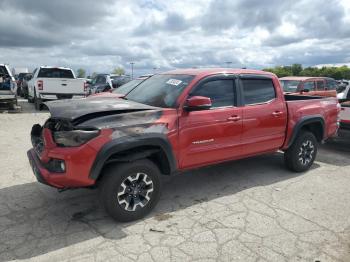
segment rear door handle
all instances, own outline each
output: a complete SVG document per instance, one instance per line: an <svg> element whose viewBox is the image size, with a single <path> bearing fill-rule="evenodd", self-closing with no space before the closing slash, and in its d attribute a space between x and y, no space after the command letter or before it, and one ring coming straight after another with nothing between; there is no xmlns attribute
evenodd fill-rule
<svg viewBox="0 0 350 262"><path fill-rule="evenodd" d="M241 117L237 115L233 115L235 116L232 116L226 119L229 121L233 121L236 122L240 120L241 118Z"/></svg>
<svg viewBox="0 0 350 262"><path fill-rule="evenodd" d="M280 111L276 111L271 114L275 117L278 117L282 115L284 113Z"/></svg>

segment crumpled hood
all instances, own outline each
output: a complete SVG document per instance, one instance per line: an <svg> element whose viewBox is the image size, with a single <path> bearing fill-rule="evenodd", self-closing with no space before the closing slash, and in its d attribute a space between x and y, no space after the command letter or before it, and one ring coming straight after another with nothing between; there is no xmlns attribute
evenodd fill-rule
<svg viewBox="0 0 350 262"><path fill-rule="evenodd" d="M160 109L159 108L146 105L131 101L119 99L104 97L96 97L93 99L78 99L58 100L50 102L45 103L50 111L52 118L59 118L66 119L71 121L75 121L79 118L84 118L84 120L91 119L95 117L100 117L104 115L118 114L148 110Z"/></svg>

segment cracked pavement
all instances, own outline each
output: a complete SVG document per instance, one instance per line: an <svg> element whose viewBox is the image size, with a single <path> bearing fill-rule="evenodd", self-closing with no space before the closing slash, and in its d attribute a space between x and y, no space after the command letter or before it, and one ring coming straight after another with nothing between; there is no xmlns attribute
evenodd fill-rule
<svg viewBox="0 0 350 262"><path fill-rule="evenodd" d="M16 114L0 114L0 124L0 261L24 260L33 261L246 261L350 261L350 137L334 141L321 147L316 163L309 172L302 174L291 173L285 169L282 154L278 153L214 166L171 177L164 177L161 200L153 212L144 219L129 223L118 223L110 219L99 205L96 190L81 189L59 193L54 189L40 184L35 180L26 157L26 152L30 147L29 131L33 123L42 123L48 117L48 113L29 113ZM31 105L23 103L27 112Z"/></svg>

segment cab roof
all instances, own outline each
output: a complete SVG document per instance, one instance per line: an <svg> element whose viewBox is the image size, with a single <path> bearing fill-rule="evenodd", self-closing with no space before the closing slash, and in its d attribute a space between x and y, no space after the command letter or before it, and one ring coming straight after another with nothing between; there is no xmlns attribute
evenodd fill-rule
<svg viewBox="0 0 350 262"><path fill-rule="evenodd" d="M181 74L197 76L202 76L220 74L233 74L237 75L242 74L254 74L270 76L276 76L272 73L259 70L245 69L222 68L193 68L191 69L178 69L161 73L162 74Z"/></svg>
<svg viewBox="0 0 350 262"><path fill-rule="evenodd" d="M289 77L283 77L278 79L281 80L287 80L302 81L308 80L323 79L330 79L326 77L307 77L291 76L287 76Z"/></svg>

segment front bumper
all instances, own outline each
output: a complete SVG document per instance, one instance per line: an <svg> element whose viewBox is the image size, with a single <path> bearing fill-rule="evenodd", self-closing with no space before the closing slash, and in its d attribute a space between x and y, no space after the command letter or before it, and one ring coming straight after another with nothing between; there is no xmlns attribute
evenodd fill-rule
<svg viewBox="0 0 350 262"><path fill-rule="evenodd" d="M44 171L46 170L44 168L41 164L40 161L36 155L34 149L31 149L27 151L27 156L29 160L30 165L36 178L38 181L39 182L44 184L49 185L46 181L43 175L43 174L47 177L48 177L48 173Z"/></svg>
<svg viewBox="0 0 350 262"><path fill-rule="evenodd" d="M40 145L35 143L33 138L32 141L34 148L29 150L27 153L28 158L34 174L39 182L57 188L73 188L88 187L94 185L96 181L89 177L90 171L95 160L97 153L102 146L106 143L109 138L110 134L109 132L101 132L102 135L79 147L58 147L53 141L51 131L45 128L43 132L43 141ZM52 171L53 170L50 164L50 160L60 160L65 162L65 168L64 172L57 173Z"/></svg>

